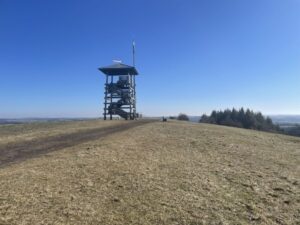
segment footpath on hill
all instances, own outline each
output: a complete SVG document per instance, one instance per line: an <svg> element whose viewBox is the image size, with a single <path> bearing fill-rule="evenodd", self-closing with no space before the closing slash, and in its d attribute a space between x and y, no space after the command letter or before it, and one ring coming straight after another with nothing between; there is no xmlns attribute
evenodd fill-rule
<svg viewBox="0 0 300 225"><path fill-rule="evenodd" d="M76 132L59 135L26 141L20 141L18 142L0 145L0 168L12 163L18 162L44 154L83 143L99 139L115 133L125 131L138 126L153 122L152 120L139 120L137 121L129 121L128 123L113 125L106 127L94 128Z"/></svg>

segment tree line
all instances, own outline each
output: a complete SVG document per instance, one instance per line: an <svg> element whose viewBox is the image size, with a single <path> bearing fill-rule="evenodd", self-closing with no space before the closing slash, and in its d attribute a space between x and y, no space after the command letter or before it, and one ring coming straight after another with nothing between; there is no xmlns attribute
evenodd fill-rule
<svg viewBox="0 0 300 225"><path fill-rule="evenodd" d="M244 110L243 108L237 110L234 108L231 110L229 109L217 111L216 110L212 111L211 115L209 116L203 114L199 122L204 123L208 123L229 126L243 128L247 129L251 129L263 131L280 132L281 130L279 126L273 123L271 118L269 117L264 117L261 112L255 112L249 109Z"/></svg>
<svg viewBox="0 0 300 225"><path fill-rule="evenodd" d="M221 125L236 127L241 128L258 130L263 131L281 133L294 136L300 136L300 125L294 124L290 126L284 127L281 128L279 125L273 123L272 119L270 117L266 117L260 112L254 112L253 110L247 109L242 108L238 110L234 108L232 109L227 109L223 111L222 110L218 111L214 110L209 116L205 114L202 115L198 123L207 123ZM184 121L188 121L190 120L189 116L181 112L177 117L175 116L170 116L169 119L175 119Z"/></svg>
<svg viewBox="0 0 300 225"><path fill-rule="evenodd" d="M283 130L277 125L273 123L271 118L263 116L261 112L254 112L253 110L241 108L237 111L234 107L233 109L227 109L223 111L222 110L218 111L214 110L210 115L203 114L199 121L201 123L208 123L229 126L241 128L258 130L262 131L277 132L282 132ZM177 118L173 117L175 119L189 121L189 117L184 113L180 113Z"/></svg>

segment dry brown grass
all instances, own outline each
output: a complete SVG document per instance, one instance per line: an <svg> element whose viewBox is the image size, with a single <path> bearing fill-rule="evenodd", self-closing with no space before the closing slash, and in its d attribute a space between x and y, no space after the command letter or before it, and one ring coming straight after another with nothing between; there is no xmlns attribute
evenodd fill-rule
<svg viewBox="0 0 300 225"><path fill-rule="evenodd" d="M26 141L41 138L63 134L70 133L83 130L95 128L106 127L119 124L126 123L126 121L118 120L110 121L106 121L104 124L103 121L97 120L90 120L86 121L78 121L56 122L38 122L25 124L13 125L0 125L0 144L5 144L13 142Z"/></svg>
<svg viewBox="0 0 300 225"><path fill-rule="evenodd" d="M131 129L127 131L114 134L108 137L61 150L0 169L0 224L150 224L289 224L300 224L300 138L218 126L180 122L170 122L166 123L156 122ZM37 125L33 129L31 137L43 130L43 135L58 135L61 129L74 130L71 122L68 129L63 125L48 125L53 127L44 129ZM74 127L94 127L110 124L102 122L93 123L89 122L74 123ZM14 132L18 134L18 140L22 140L22 134L15 131L7 134L6 138L12 141Z"/></svg>

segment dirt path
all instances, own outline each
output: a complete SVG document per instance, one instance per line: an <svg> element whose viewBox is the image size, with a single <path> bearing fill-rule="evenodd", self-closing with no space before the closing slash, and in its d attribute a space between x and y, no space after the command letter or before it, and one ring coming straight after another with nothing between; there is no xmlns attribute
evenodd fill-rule
<svg viewBox="0 0 300 225"><path fill-rule="evenodd" d="M0 168L7 166L9 164L18 162L44 154L55 151L65 148L73 146L86 142L102 138L115 133L125 131L135 127L149 123L154 121L148 120L141 120L137 121L132 121L125 124L93 129L66 134L52 137L48 137L40 139L28 141L18 142L4 145L0 145Z"/></svg>

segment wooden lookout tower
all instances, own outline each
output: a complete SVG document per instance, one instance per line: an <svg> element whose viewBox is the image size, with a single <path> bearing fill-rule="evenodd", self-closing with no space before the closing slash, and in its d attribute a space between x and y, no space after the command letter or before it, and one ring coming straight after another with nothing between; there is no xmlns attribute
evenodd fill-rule
<svg viewBox="0 0 300 225"><path fill-rule="evenodd" d="M133 120L137 118L136 107L136 88L135 77L138 73L135 67L117 62L109 66L105 67L98 68L106 76L104 104L104 119L105 121L109 115L110 120L112 120L113 116L117 115L127 120Z"/></svg>

